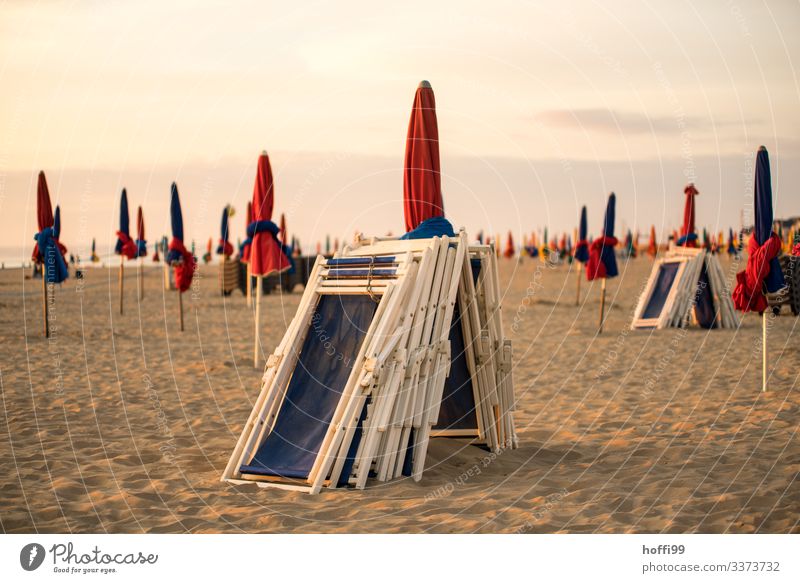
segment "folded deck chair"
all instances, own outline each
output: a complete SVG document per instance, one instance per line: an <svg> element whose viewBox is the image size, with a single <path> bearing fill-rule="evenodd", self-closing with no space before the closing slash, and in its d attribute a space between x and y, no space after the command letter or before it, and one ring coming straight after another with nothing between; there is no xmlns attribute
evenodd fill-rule
<svg viewBox="0 0 800 583"><path fill-rule="evenodd" d="M480 271L497 275L494 255L487 246L472 251L463 232L458 237L409 240L358 239L331 259L317 258L295 318L266 366L261 392L221 479L235 483L257 482L260 486L296 489L314 493L322 487L349 485L363 488L369 478L389 479L405 473L419 481L424 468L428 442L438 418L447 376L451 371L452 323L457 301L468 311L464 354L468 355L467 371L475 384L475 410L482 436L494 450L515 438L510 411L513 405L509 374L479 362L478 353L488 363L510 363L510 346L503 343L497 308L482 326L478 304L491 310L499 291L490 276L479 280L477 293L470 254L480 261ZM482 350L471 350L479 337Z"/></svg>
<svg viewBox="0 0 800 583"><path fill-rule="evenodd" d="M631 329L644 329L678 327L694 324L706 329L738 327L738 321L725 280L725 275L716 256L702 248L686 248L671 244L666 254L655 261L651 274L638 302L631 325Z"/></svg>

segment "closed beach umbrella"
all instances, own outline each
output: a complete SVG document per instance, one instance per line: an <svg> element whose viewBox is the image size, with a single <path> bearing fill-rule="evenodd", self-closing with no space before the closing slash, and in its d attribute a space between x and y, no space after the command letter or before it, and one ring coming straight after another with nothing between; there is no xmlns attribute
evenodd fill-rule
<svg viewBox="0 0 800 583"><path fill-rule="evenodd" d="M648 247L648 255L653 258L657 255L658 249L656 235L656 231L654 225L651 225L650 236Z"/></svg>
<svg viewBox="0 0 800 583"><path fill-rule="evenodd" d="M68 276L68 270L62 254L60 250L55 231L55 220L53 215L49 192L44 173L40 172L38 177L37 192L37 221L39 230L34 237L36 242L32 256L33 261L42 266L43 298L43 315L45 336L50 337L48 299L49 293L47 283L62 283Z"/></svg>
<svg viewBox="0 0 800 583"><path fill-rule="evenodd" d="M770 168L767 150L762 145L757 154L755 181L755 212L754 231L748 243L748 259L746 269L737 274L737 283L733 292L733 297L735 308L743 312L752 311L763 312L769 307L764 292L775 292L782 288L785 284L781 268L777 256L781 248L781 240L772 230L773 216Z"/></svg>
<svg viewBox="0 0 800 583"><path fill-rule="evenodd" d="M422 81L417 88L412 108L408 129L404 162L404 211L406 234L402 238L411 239L426 238L446 235L451 237L455 236L452 225L445 219L441 186L441 171L439 149L439 137L434 94L430 84L426 81Z"/></svg>
<svg viewBox="0 0 800 583"><path fill-rule="evenodd" d="M216 253L225 257L230 257L234 251L233 246L229 241L229 231L228 227L230 210L230 206L226 205L223 210L221 221L221 229L219 242L216 251Z"/></svg>
<svg viewBox="0 0 800 583"><path fill-rule="evenodd" d="M173 182L171 186L170 219L173 237L170 241L166 258L167 262L175 268L175 279L179 292L183 293L189 289L195 269L195 260L193 254L186 249L184 242L184 234L182 212L177 185Z"/></svg>
<svg viewBox="0 0 800 583"><path fill-rule="evenodd" d="M60 206L61 205L57 205L55 211L53 225L53 236L57 246L62 256L62 257L66 257L67 249L60 241L61 229Z"/></svg>
<svg viewBox="0 0 800 583"><path fill-rule="evenodd" d="M147 254L147 243L145 237L145 228L142 207L139 205L137 212L137 238L135 242L137 250L137 257L145 257Z"/></svg>
<svg viewBox="0 0 800 583"><path fill-rule="evenodd" d="M129 212L126 188L123 188L121 194L120 205L119 228L117 232L118 239L115 248L115 253L125 258L132 259L137 256L137 248L135 242L131 239L129 229Z"/></svg>
<svg viewBox="0 0 800 583"><path fill-rule="evenodd" d="M590 256L587 265L587 279L591 281L600 278L604 279L617 276L618 272L614 250L619 241L614 237L615 207L616 195L612 192L609 196L603 226L602 236L594 240L590 246Z"/></svg>
<svg viewBox="0 0 800 583"><path fill-rule="evenodd" d="M737 280L732 296L735 308L743 312L756 311L762 313L762 391L766 391L768 375L767 318L766 312L769 307L765 292L773 293L784 287L785 283L780 265L777 257L781 249L781 239L772 231L773 221L771 178L768 154L765 147L761 146L757 154L755 178L755 210L754 231L748 243L748 259L745 271L737 273Z"/></svg>
<svg viewBox="0 0 800 583"><path fill-rule="evenodd" d="M606 287L607 279L618 275L615 253L615 247L619 241L614 237L615 205L616 198L613 191L609 196L603 224L602 235L590 244L590 255L587 265L587 280L592 280L600 278L602 283L601 288L600 316L598 333L602 333L603 328Z"/></svg>
<svg viewBox="0 0 800 583"><path fill-rule="evenodd" d="M274 182L268 155L264 151L258 160L256 177L253 194L252 206L253 220L248 226L248 236L252 238L252 244L250 253L251 275L263 277L278 272L284 271L290 267L290 263L283 251L277 236L280 229L271 221L274 203Z"/></svg>
<svg viewBox="0 0 800 583"><path fill-rule="evenodd" d="M43 278L45 283L62 283L68 276L67 267L63 257L62 247L58 241L60 226L60 210L59 214L59 225L56 225L55 217L52 210L49 192L44 173L40 171L37 189L37 222L40 230L34 237L36 242L32 257L33 261L43 266Z"/></svg>
<svg viewBox="0 0 800 583"><path fill-rule="evenodd" d="M256 277L254 366L258 367L260 343L260 300L262 285L262 277L276 273L280 273L290 268L291 264L289 259L283 251L282 245L277 236L280 229L271 221L274 203L274 182L268 155L263 151L258 160L252 203L253 221L248 227L248 237L252 237L252 243L250 255L250 270L252 275Z"/></svg>
<svg viewBox="0 0 800 583"><path fill-rule="evenodd" d="M509 231L507 237L506 245L504 251L504 256L507 258L512 258L515 252L514 245L513 236L511 231Z"/></svg>
<svg viewBox="0 0 800 583"><path fill-rule="evenodd" d="M584 205L581 210L579 228L578 240L575 245L574 258L581 263L586 263L589 258L589 254L587 236L587 213L586 208Z"/></svg>
<svg viewBox="0 0 800 583"><path fill-rule="evenodd" d="M692 248L697 247L697 236L695 232L695 198L699 193L693 184L691 183L685 187L684 192L686 196L685 203L683 224L679 238L676 244L679 246L690 247Z"/></svg>
<svg viewBox="0 0 800 583"><path fill-rule="evenodd" d="M285 243L290 242L290 249L293 249L294 245L294 240L289 240L286 224L285 214L281 212L279 234L280 232L280 240Z"/></svg>

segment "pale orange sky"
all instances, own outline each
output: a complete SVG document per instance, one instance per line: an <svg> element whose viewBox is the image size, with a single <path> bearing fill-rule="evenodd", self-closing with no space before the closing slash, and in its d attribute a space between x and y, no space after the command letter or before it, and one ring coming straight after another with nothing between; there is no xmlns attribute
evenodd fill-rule
<svg viewBox="0 0 800 583"><path fill-rule="evenodd" d="M800 85L795 67L800 53L800 5L795 2L698 3L680 2L407 2L380 7L371 2L254 3L202 2L12 2L0 9L0 247L28 245L34 232L35 172L46 170L54 198L62 205L65 242L84 248L95 235L102 246L114 239L119 188L127 185L132 207L143 203L151 240L166 231L169 182L177 178L184 203L187 236L201 242L217 234L220 210L228 201L241 209L251 194L257 154L267 148L276 171L276 212L287 212L289 227L310 247L327 232L349 238L354 229L380 233L402 229L402 160L406 128L415 86L421 78L430 79L437 96L446 211L454 224L500 232L529 231L549 223L551 230L573 229L581 203L590 205L590 230L596 231L607 191L617 191L620 219L628 227L669 229L680 220L683 185L690 176L700 187L698 222L715 229L737 224L752 185L748 165L758 145L767 144L773 161L776 215L800 214ZM233 219L234 239L244 229L242 216Z"/></svg>

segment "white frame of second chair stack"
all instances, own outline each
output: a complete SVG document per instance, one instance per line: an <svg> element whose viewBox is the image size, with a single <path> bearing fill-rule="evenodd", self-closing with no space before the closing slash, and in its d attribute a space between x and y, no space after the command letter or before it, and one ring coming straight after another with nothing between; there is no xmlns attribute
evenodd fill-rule
<svg viewBox="0 0 800 583"><path fill-rule="evenodd" d="M704 248L689 248L678 246L671 243L666 255L655 262L644 291L641 295L630 328L654 328L683 327L689 317L696 325L696 319L693 309L693 301L702 267L705 266L711 289L713 306L716 314L717 327L730 329L738 326L739 319L734 310L724 273L716 257ZM652 295L659 271L662 265L676 262L681 263L668 297L658 318L645 319L641 317Z"/></svg>

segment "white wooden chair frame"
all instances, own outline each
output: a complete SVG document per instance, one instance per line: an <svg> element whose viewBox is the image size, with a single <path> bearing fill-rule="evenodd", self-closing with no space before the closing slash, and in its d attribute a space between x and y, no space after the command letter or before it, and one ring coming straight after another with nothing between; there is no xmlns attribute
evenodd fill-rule
<svg viewBox="0 0 800 583"><path fill-rule="evenodd" d="M647 283L639 299L631 325L631 329L644 328L652 328L661 329L669 327L683 327L689 317L695 325L697 321L693 308L698 281L704 266L708 277L713 305L717 318L716 323L718 328L735 328L738 324L738 318L733 308L732 302L726 286L724 273L716 257L704 249L680 247L671 244L667 254L655 262ZM657 318L642 318L644 312L651 299L662 266L671 263L680 264L661 312Z"/></svg>
<svg viewBox="0 0 800 583"><path fill-rule="evenodd" d="M438 418L442 394L451 361L449 334L455 302L462 301L465 337L479 424L477 436L496 452L503 447L517 447L512 413L514 405L510 343L503 335L499 304L499 285L495 255L489 246L468 247L463 230L456 239L443 238L404 240L359 237L335 256L340 258L395 256L397 264L395 277L380 279L328 279L329 263L320 256L316 261L296 314L277 349L268 359L261 391L221 479L236 484L255 482L260 486L290 489L316 493L324 486L334 489L339 482L355 434L366 406L361 435L347 483L363 489L372 471L382 481L402 475L408 448L412 447L412 479L421 479L432 429ZM366 294L381 298L307 480L295 480L240 473L241 466L250 461L273 428L318 300L321 295ZM473 284L469 257L479 257L482 265L478 286Z"/></svg>

